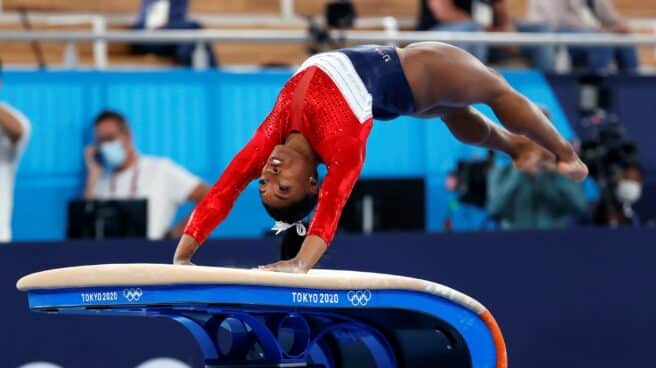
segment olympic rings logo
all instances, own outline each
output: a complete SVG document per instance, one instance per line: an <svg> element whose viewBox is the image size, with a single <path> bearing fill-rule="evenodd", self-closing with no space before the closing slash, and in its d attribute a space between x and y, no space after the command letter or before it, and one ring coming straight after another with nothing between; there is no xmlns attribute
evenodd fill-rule
<svg viewBox="0 0 656 368"><path fill-rule="evenodd" d="M139 301L143 293L142 289L138 288L132 288L128 289L124 289L123 292L123 296L130 302L134 302Z"/></svg>
<svg viewBox="0 0 656 368"><path fill-rule="evenodd" d="M347 292L347 300L354 306L366 306L371 299L372 295L370 290L354 290Z"/></svg>

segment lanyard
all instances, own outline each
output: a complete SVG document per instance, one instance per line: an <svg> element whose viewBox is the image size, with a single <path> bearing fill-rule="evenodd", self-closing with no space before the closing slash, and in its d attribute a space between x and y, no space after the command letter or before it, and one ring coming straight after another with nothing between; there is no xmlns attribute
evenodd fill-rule
<svg viewBox="0 0 656 368"><path fill-rule="evenodd" d="M138 184L139 172L139 162L137 161L134 168L130 184L130 198L135 198L137 195ZM112 174L110 181L110 197L114 197L116 193L116 185L115 174Z"/></svg>

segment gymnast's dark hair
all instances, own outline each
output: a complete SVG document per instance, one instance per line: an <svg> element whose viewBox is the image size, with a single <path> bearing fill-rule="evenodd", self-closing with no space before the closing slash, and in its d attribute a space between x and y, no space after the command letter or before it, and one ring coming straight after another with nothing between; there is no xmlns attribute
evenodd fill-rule
<svg viewBox="0 0 656 368"><path fill-rule="evenodd" d="M292 224L307 217L317 204L318 199L318 195L314 194L307 194L304 198L297 202L285 207L273 207L263 203L265 209L270 216L277 221L281 221ZM283 232L281 242L281 251L280 255L282 261L294 258L300 249L305 237L297 234L296 225ZM307 223L303 223L307 226Z"/></svg>

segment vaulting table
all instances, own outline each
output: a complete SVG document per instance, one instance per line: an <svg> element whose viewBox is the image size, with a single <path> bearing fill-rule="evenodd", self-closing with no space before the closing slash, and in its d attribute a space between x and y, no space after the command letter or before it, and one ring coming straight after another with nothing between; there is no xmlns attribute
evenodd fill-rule
<svg viewBox="0 0 656 368"><path fill-rule="evenodd" d="M507 368L505 344L500 329L489 311L473 298L440 284L402 276L337 270L313 270L306 274L289 274L250 269L154 264L104 264L55 269L31 274L19 279L17 289L27 292L30 309L37 312L107 316L135 316L168 318L178 321L192 334L204 356L206 367L246 366L251 367L439 367Z"/></svg>

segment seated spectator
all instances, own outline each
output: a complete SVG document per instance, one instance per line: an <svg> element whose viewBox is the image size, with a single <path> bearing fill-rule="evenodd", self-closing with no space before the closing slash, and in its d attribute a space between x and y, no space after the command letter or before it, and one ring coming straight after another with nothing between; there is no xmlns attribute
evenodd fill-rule
<svg viewBox="0 0 656 368"><path fill-rule="evenodd" d="M488 174L488 196L487 209L490 216L498 220L501 229L553 229L566 227L570 222L571 216L583 213L587 206L582 185L567 178L554 170L543 170L538 172L528 173L520 172L512 164L492 167Z"/></svg>
<svg viewBox="0 0 656 368"><path fill-rule="evenodd" d="M0 103L0 242L10 242L12 238L11 228L11 224L15 178L18 164L23 151L24 151L30 136L31 127L27 118L19 111L5 103Z"/></svg>
<svg viewBox="0 0 656 368"><path fill-rule="evenodd" d="M538 33L551 31L547 24L535 22L514 22L510 16L506 0L422 0L418 30L454 31L459 32L481 32L485 31L506 32L517 32ZM498 60L518 53L529 60L531 66L546 71L553 71L555 63L555 49L551 46L530 46L517 48L509 47L503 47L491 49L485 44L458 44L457 46L466 50L483 62L487 62L493 59Z"/></svg>
<svg viewBox="0 0 656 368"><path fill-rule="evenodd" d="M616 12L611 0L529 0L528 19L546 23L558 32L571 33L615 33L624 34L630 32L625 20ZM638 67L637 49L633 46L613 47L577 47L568 48L573 67L583 67L596 72L606 72L614 60L619 71L635 71Z"/></svg>
<svg viewBox="0 0 656 368"><path fill-rule="evenodd" d="M88 199L148 199L148 239L159 239L180 236L187 220L186 218L177 225L170 227L179 206L188 200L199 202L210 188L198 178L166 158L141 155L135 149L128 123L122 115L113 111L102 111L94 121L95 144L87 147L85 151L85 161L88 173L84 195Z"/></svg>
<svg viewBox="0 0 656 368"><path fill-rule="evenodd" d="M492 48L490 54L489 61L496 62L518 54L527 59L532 67L539 69L545 72L555 72L556 54L555 46L544 45L546 46L523 46L519 47L505 46ZM508 1L504 0L499 0L493 5L494 17L494 26L489 30L497 32L541 33L548 33L553 31L546 23L531 21L514 21L511 16L508 6Z"/></svg>
<svg viewBox="0 0 656 368"><path fill-rule="evenodd" d="M137 21L132 29L145 30L155 30L159 29L170 30L193 30L204 28L199 22L187 18L188 0L142 0ZM196 45L195 43L182 43L178 44L133 44L133 52L139 54L149 53L158 55L174 57L180 65L189 66L193 66L193 56ZM212 46L208 42L204 46L204 50L207 57L208 66L215 67L217 64Z"/></svg>
<svg viewBox="0 0 656 368"><path fill-rule="evenodd" d="M491 14L491 10L488 8L489 13L487 19L475 19L472 13L473 9L473 0L421 0L421 12L418 30L451 31L458 32L482 32L486 30L486 27L492 25ZM488 47L483 44L457 44L457 46L467 51L485 63L488 57ZM484 14L478 18L485 18ZM484 4L489 7L489 4Z"/></svg>
<svg viewBox="0 0 656 368"><path fill-rule="evenodd" d="M620 170L617 182L614 186L614 190L602 195L599 202L596 207L593 217L594 223L598 225L611 226L629 225L638 226L640 222L639 216L633 211L633 206L641 197L643 180L642 173L639 167L635 165L629 165Z"/></svg>

